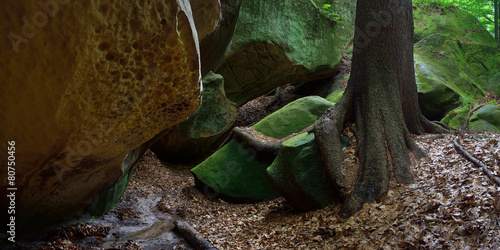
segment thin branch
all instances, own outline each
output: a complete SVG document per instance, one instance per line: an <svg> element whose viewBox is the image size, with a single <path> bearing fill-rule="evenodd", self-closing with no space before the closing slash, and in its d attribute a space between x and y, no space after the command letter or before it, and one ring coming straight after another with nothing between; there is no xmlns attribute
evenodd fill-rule
<svg viewBox="0 0 500 250"><path fill-rule="evenodd" d="M453 140L454 144L457 151L470 161L477 167L482 168L483 172L488 176L490 180L499 186L500 186L500 178L496 176L489 170L488 166L483 163L479 160L474 157L465 150L458 142L458 137Z"/></svg>
<svg viewBox="0 0 500 250"><path fill-rule="evenodd" d="M486 105L480 105L476 107L475 107L471 104L469 113L468 114L466 118L465 123L462 127L457 130L457 133L460 134L461 134L467 131L469 127L469 121L472 116L476 111L485 106Z"/></svg>
<svg viewBox="0 0 500 250"><path fill-rule="evenodd" d="M179 231L195 249L204 250L219 250L212 245L212 244L202 237L202 235L200 234L186 222L182 220L177 220L173 223Z"/></svg>

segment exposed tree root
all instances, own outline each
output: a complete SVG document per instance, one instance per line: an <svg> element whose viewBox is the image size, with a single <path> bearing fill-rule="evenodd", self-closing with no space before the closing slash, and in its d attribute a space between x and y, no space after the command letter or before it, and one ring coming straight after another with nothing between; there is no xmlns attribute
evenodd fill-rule
<svg viewBox="0 0 500 250"><path fill-rule="evenodd" d="M465 121L465 123L463 127L459 129L459 132L463 132L467 131L469 127L469 123L470 119L475 112L481 108L485 106L486 105L480 105L476 107L475 107L472 105L471 104L470 110L467 117Z"/></svg>
<svg viewBox="0 0 500 250"><path fill-rule="evenodd" d="M249 146L253 148L258 152L270 153L274 155L277 155L282 143L290 138L302 133L308 132L312 132L314 126L312 125L308 127L297 133L293 133L285 138L278 139L267 136L253 129L253 127L242 128L238 127L233 128L232 133L237 138L245 142Z"/></svg>
<svg viewBox="0 0 500 250"><path fill-rule="evenodd" d="M446 124L439 121L433 121L431 122L439 126L440 126L445 129L449 131L448 134L451 131L456 130L456 128L454 128Z"/></svg>
<svg viewBox="0 0 500 250"><path fill-rule="evenodd" d="M487 175L489 179L497 185L500 186L500 178L496 176L489 170L488 166L481 162L481 161L474 157L469 153L460 145L458 141L458 137L454 139L454 145L457 151L470 161L477 167L482 168L483 172Z"/></svg>
<svg viewBox="0 0 500 250"><path fill-rule="evenodd" d="M446 125L439 122L432 122L422 115L421 116L421 122L425 132L428 133L436 134L440 134L451 133L450 129L452 128L450 127L446 128L445 129Z"/></svg>
<svg viewBox="0 0 500 250"><path fill-rule="evenodd" d="M350 91L346 91L343 98L336 104L325 112L319 120L314 125L314 131L317 145L320 152L325 173L329 181L333 197L334 195L338 199L343 200L347 197L348 191L345 178L342 173L343 165L343 158L341 140L340 140L343 127L346 121L346 114L350 114L352 113L349 108L351 107L352 95Z"/></svg>
<svg viewBox="0 0 500 250"><path fill-rule="evenodd" d="M249 146L254 148L257 152L264 152L271 153L277 155L278 152L282 142L281 140L270 140L265 141L263 140L259 140L255 135L250 133L243 129L238 127L234 127L232 132L234 133L235 137L239 138L244 141L248 143Z"/></svg>

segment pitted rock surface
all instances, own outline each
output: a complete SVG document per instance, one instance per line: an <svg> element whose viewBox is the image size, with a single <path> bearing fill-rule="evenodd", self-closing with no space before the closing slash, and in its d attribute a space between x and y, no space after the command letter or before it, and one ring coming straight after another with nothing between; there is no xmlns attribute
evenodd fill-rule
<svg viewBox="0 0 500 250"><path fill-rule="evenodd" d="M117 1L106 3L96 0L80 1L45 0L41 1L10 1L1 10L0 34L5 34L0 41L0 77L3 81L0 85L0 138L3 142L16 141L16 208L18 228L37 228L84 217L95 195L109 187L131 167L127 162L132 162L141 155L126 158L127 154L152 138L161 131L184 120L198 108L200 101L200 65L198 39L190 4L187 0ZM1 158L6 160L7 144L1 143ZM2 169L7 169L7 161L1 161Z"/></svg>

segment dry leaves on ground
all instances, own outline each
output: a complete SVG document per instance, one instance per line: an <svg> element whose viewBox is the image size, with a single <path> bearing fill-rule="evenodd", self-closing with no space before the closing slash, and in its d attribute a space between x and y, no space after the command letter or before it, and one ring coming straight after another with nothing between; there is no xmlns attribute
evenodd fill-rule
<svg viewBox="0 0 500 250"><path fill-rule="evenodd" d="M447 135L440 139L431 139L418 140L426 136L417 137L418 144L428 152L428 157L421 160L412 170L416 181L409 185L392 184L388 196L378 203L366 204L362 211L347 219L337 217L338 206L332 205L324 209L303 213L295 212L282 198L271 201L254 204L231 204L218 199L208 199L192 187L192 179L182 184L183 188L179 195L184 196L183 203L180 203L183 217L216 246L222 249L264 249L295 248L303 249L312 248L346 248L357 247L380 248L433 248L437 247L458 248L500 248L498 209L499 205L498 195L500 188L492 184L484 174L456 152L452 143L453 135ZM499 134L490 133L469 135L470 139L464 141L465 147L478 158L489 164L493 168L498 168L498 146ZM167 197L160 202L165 206L176 207L173 197Z"/></svg>
<svg viewBox="0 0 500 250"><path fill-rule="evenodd" d="M425 136L415 137L420 146L426 150L428 156L417 163L412 169L415 179L414 183L407 185L391 183L391 188L386 198L377 203L366 204L362 210L346 220L337 216L338 206L332 205L324 209L303 213L295 212L283 198L252 204L232 204L219 199L206 197L194 187L194 181L189 171L193 166L173 165L160 162L151 151L142 159L131 180L124 199L132 194L141 197L163 195L156 206L163 212L181 217L188 222L207 239L220 249L293 249L381 248L385 249L404 248L422 248L426 249L441 248L479 248L496 249L500 248L499 197L500 188L491 183L479 168L474 167L455 151L452 141L455 135L446 135L439 139L429 139ZM500 133L486 133L484 134L468 134L462 142L469 152L487 164L498 174ZM111 211L126 216L135 216L129 211ZM353 148L347 148L345 152L354 152ZM186 244L176 248L189 248ZM59 246L66 244L62 239ZM79 228L86 229L83 224Z"/></svg>

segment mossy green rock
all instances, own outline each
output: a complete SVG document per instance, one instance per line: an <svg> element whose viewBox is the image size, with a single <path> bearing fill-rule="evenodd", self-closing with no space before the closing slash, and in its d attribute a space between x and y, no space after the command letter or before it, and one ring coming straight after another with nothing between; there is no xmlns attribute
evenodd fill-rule
<svg viewBox="0 0 500 250"><path fill-rule="evenodd" d="M427 116L433 118L441 118L449 111L459 106L461 98L474 99L484 96L484 90L499 91L499 86L492 83L492 79L496 73L500 71L500 51L496 46L495 40L491 35L479 22L476 18L469 13L455 7L443 8L441 13L417 7L414 12L415 26L415 38L416 42L414 51L416 78L419 91L419 99L422 112Z"/></svg>
<svg viewBox="0 0 500 250"><path fill-rule="evenodd" d="M338 102L340 100L344 93L344 90L342 89L338 89L326 97L326 100L331 102L334 103Z"/></svg>
<svg viewBox="0 0 500 250"><path fill-rule="evenodd" d="M238 113L236 104L228 100L225 95L224 88L224 81L223 76L210 72L203 79L203 96L201 104L197 111L186 120L177 125L156 141L151 148L161 159L173 162L186 162L195 160L204 154L213 143L222 135L230 129L236 120Z"/></svg>
<svg viewBox="0 0 500 250"><path fill-rule="evenodd" d="M500 72L498 73L496 73L488 82L485 87L487 89L491 91L497 95L500 95Z"/></svg>
<svg viewBox="0 0 500 250"><path fill-rule="evenodd" d="M227 144L199 165L191 170L195 178L195 183L198 189L208 196L220 196L223 198L228 198L235 201L260 201L274 198L280 196L273 188L266 177L266 170L273 160L264 160L258 159L255 150L245 148L244 145L235 140L233 140Z"/></svg>
<svg viewBox="0 0 500 250"><path fill-rule="evenodd" d="M472 116L470 120L469 126L473 131L486 132L500 132L500 105L494 106L496 105L486 105L475 112Z"/></svg>
<svg viewBox="0 0 500 250"><path fill-rule="evenodd" d="M273 198L279 195L273 188L266 177L266 170L272 163L275 157L264 156L234 139L206 160L193 169L191 171L195 177L197 188L209 195L214 194L234 200L239 201L259 201ZM312 124L333 104L320 97L304 97L289 104L265 118L255 125L254 129L268 136L279 139L300 131Z"/></svg>
<svg viewBox="0 0 500 250"><path fill-rule="evenodd" d="M471 109L471 104L468 104L464 106L453 110L448 113L441 121L442 122L446 124L447 124L453 128L457 129L464 126L466 122L467 117Z"/></svg>
<svg viewBox="0 0 500 250"><path fill-rule="evenodd" d="M290 203L297 209L305 211L322 208L328 205L331 201L328 191L328 184L323 174L322 161L315 140L314 134L303 133L292 138L284 142L281 147L277 157L273 163L267 170L268 177L275 188Z"/></svg>
<svg viewBox="0 0 500 250"><path fill-rule="evenodd" d="M312 96L299 99L285 106L279 110L266 117L252 127L256 130L265 135L279 139L283 138L293 133L299 132L313 123L320 118L323 113L334 104L318 96Z"/></svg>
<svg viewBox="0 0 500 250"><path fill-rule="evenodd" d="M354 24L356 1L348 0L315 0L320 7L324 4L331 4L334 11L339 14L341 21L334 22L319 11L310 1L302 0L244 0L242 5L231 47L228 53L219 64L216 72L224 76L226 83L225 87L228 98L239 105L264 94L281 85L292 82L319 80L335 74L334 68L339 62L348 44L352 41L354 34Z"/></svg>

